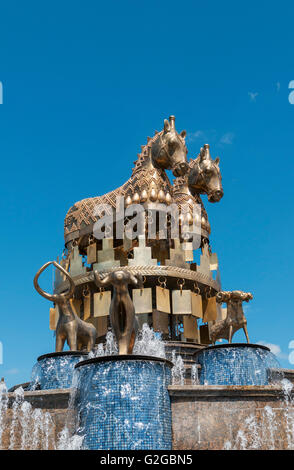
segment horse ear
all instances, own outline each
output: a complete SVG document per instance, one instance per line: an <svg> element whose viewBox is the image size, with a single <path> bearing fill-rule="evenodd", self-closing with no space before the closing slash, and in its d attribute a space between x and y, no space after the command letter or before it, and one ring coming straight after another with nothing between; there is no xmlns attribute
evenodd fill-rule
<svg viewBox="0 0 294 470"><path fill-rule="evenodd" d="M216 157L215 162L216 165L219 165L220 159L220 157Z"/></svg>
<svg viewBox="0 0 294 470"><path fill-rule="evenodd" d="M181 137L185 139L187 132L186 134L186 130L182 130L184 131L181 131L180 136L181 134Z"/></svg>
<svg viewBox="0 0 294 470"><path fill-rule="evenodd" d="M164 121L164 130L165 132L169 132L171 128L170 125L169 121L166 119Z"/></svg>

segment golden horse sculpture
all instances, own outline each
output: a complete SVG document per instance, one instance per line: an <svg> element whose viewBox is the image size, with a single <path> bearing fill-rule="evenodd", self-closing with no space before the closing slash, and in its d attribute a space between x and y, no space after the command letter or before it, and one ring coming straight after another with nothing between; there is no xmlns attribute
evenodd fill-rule
<svg viewBox="0 0 294 470"><path fill-rule="evenodd" d="M231 344L234 333L241 328L243 329L246 337L247 343L249 343L249 338L247 328L247 321L243 311L242 303L245 301L248 302L253 298L253 294L244 292L237 290L233 291L222 291L217 293L216 297L217 303L227 303L227 317L223 320L214 324L210 328L210 338L213 345L217 339L227 339Z"/></svg>
<svg viewBox="0 0 294 470"><path fill-rule="evenodd" d="M38 293L48 300L53 302L59 306L59 317L56 329L56 352L62 352L66 340L71 351L80 351L84 350L91 351L94 347L97 335L96 328L91 324L87 323L79 318L74 311L70 303L70 300L74 293L75 285L69 273L60 265L54 261L50 261L43 265L36 274L34 280L34 286ZM38 281L40 274L51 264L61 271L69 281L70 287L67 292L60 294L51 294L47 293L40 288Z"/></svg>
<svg viewBox="0 0 294 470"><path fill-rule="evenodd" d="M158 132L156 131L153 137L147 139L147 144L142 146L142 150L137 159L130 178L120 187L104 195L85 199L77 202L70 208L66 216L64 224L64 232L66 244L79 237L92 234L94 225L98 220L106 215L112 215L112 209L116 209L117 197L123 197L125 200L126 207L133 203L136 204L140 203L145 204L158 202L168 204L172 203L171 194L172 188L168 177L165 170L171 170L175 177L186 174L188 170L187 153L187 148L185 142L186 131L178 133L175 127L175 116L170 116L169 120L164 119L164 127L162 131Z"/></svg>
<svg viewBox="0 0 294 470"><path fill-rule="evenodd" d="M135 276L129 272L117 270L107 274L105 278L101 280L98 272L94 270L94 279L95 283L99 288L111 285L113 286L113 295L110 307L110 319L113 331L117 340L120 355L132 354L138 328L137 321L135 315L135 310L133 302L129 294L128 285L131 284L139 287L143 285L142 275L137 275Z"/></svg>
<svg viewBox="0 0 294 470"><path fill-rule="evenodd" d="M179 176L173 181L172 202L176 203L180 208L182 205L187 204L189 208L188 217L192 222L193 218L193 207L195 203L201 205L201 232L203 237L209 238L210 232L210 226L205 208L201 198L200 194L206 194L210 203L214 203L219 202L223 196L222 178L219 166L220 158L218 157L213 160L210 154L210 148L207 143L201 148L198 157L190 160L188 172L183 176Z"/></svg>

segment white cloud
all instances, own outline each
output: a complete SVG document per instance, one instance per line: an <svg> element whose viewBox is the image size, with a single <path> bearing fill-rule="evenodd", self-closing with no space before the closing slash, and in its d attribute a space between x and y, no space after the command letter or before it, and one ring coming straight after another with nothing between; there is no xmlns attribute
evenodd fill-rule
<svg viewBox="0 0 294 470"><path fill-rule="evenodd" d="M205 137L205 135L203 131L201 130L197 130L197 131L190 133L187 134L187 141L191 141L190 142L200 139L202 139L202 141Z"/></svg>
<svg viewBox="0 0 294 470"><path fill-rule="evenodd" d="M231 145L233 143L234 135L232 132L227 132L229 133L224 134L221 138L219 142L221 144L227 145Z"/></svg>
<svg viewBox="0 0 294 470"><path fill-rule="evenodd" d="M243 304L243 311L244 313L248 313L249 309L251 311L252 308L251 305L247 304Z"/></svg>
<svg viewBox="0 0 294 470"><path fill-rule="evenodd" d="M256 100L256 96L257 98L258 94L257 92L253 93L255 92L248 92L249 98L250 96L250 101L251 101L255 102Z"/></svg>
<svg viewBox="0 0 294 470"><path fill-rule="evenodd" d="M221 136L216 130L212 129L208 130L197 130L194 132L187 132L187 142L198 142L202 145L206 142L212 145L231 145L235 136L233 132L227 132Z"/></svg>
<svg viewBox="0 0 294 470"><path fill-rule="evenodd" d="M271 350L271 352L274 354L279 358L284 359L288 359L288 355L284 354L282 351L280 346L276 344L265 342L267 341L259 341L256 343L267 347Z"/></svg>
<svg viewBox="0 0 294 470"><path fill-rule="evenodd" d="M7 371L6 373L10 375L15 375L19 373L20 372L19 369L15 368L14 368L7 370Z"/></svg>

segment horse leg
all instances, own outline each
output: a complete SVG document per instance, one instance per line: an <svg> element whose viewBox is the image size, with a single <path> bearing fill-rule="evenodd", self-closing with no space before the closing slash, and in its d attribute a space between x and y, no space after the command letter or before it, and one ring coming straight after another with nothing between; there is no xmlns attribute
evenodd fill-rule
<svg viewBox="0 0 294 470"><path fill-rule="evenodd" d="M243 330L245 334L247 342L248 344L249 342L249 337L247 328L247 324L244 324L243 326Z"/></svg>
<svg viewBox="0 0 294 470"><path fill-rule="evenodd" d="M91 329L89 333L88 347L88 351L91 351L95 346L97 334L96 329Z"/></svg>
<svg viewBox="0 0 294 470"><path fill-rule="evenodd" d="M76 351L77 349L77 326L75 322L73 321L74 322L70 322L66 325L67 333L67 340L69 347L71 351Z"/></svg>
<svg viewBox="0 0 294 470"><path fill-rule="evenodd" d="M229 343L230 345L232 341L233 329L233 325L230 325L229 328Z"/></svg>
<svg viewBox="0 0 294 470"><path fill-rule="evenodd" d="M55 351L58 352L62 352L64 347L65 339L66 339L65 336L64 336L57 332L56 335L56 344Z"/></svg>
<svg viewBox="0 0 294 470"><path fill-rule="evenodd" d="M88 335L87 340L85 345L88 352L89 352L93 349L94 349L95 344L96 340L96 331L89 331L87 337Z"/></svg>

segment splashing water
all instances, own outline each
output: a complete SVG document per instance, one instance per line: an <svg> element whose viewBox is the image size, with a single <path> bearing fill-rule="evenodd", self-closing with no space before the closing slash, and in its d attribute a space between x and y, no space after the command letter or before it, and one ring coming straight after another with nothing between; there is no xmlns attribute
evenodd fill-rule
<svg viewBox="0 0 294 470"><path fill-rule="evenodd" d="M118 348L116 340L114 335L112 331L110 330L109 330L106 335L106 336L105 346L102 342L98 344L97 348L92 351L89 352L88 357L89 359L97 357L99 357L117 355L118 353Z"/></svg>
<svg viewBox="0 0 294 470"><path fill-rule="evenodd" d="M244 432L241 430L239 430L236 437L236 444L235 444L237 449L240 450L246 450L247 446L247 442L248 442Z"/></svg>
<svg viewBox="0 0 294 470"><path fill-rule="evenodd" d="M7 389L6 385L4 381L1 381L0 384L0 449L2 449L2 436L5 428L6 422L5 418L8 407L8 400Z"/></svg>
<svg viewBox="0 0 294 470"><path fill-rule="evenodd" d="M32 407L30 403L24 401L21 405L19 419L21 425L23 430L21 437L21 449L25 450L26 448L30 448L31 444L31 435L30 431L32 415Z"/></svg>
<svg viewBox="0 0 294 470"><path fill-rule="evenodd" d="M191 381L192 385L198 385L199 383L198 369L196 364L193 364L191 367Z"/></svg>
<svg viewBox="0 0 294 470"><path fill-rule="evenodd" d="M2 440L6 424L9 423L9 416L12 415L8 438L9 438L9 444L8 448L11 450L19 449L26 450L31 450L38 449L42 450L55 449L55 445L54 424L50 413L42 411L41 409L33 409L30 403L24 401L24 391L22 387L17 388L14 392L14 398L11 409L8 408L8 402L9 402L7 389L5 383L1 381L0 388L0 448L3 448Z"/></svg>
<svg viewBox="0 0 294 470"><path fill-rule="evenodd" d="M265 385L269 382L268 371L271 369L279 369L280 366L275 356L269 351L262 349L249 347L245 345L241 348L230 345L214 349L209 348L198 351L198 362L201 366L200 383L206 385Z"/></svg>
<svg viewBox="0 0 294 470"><path fill-rule="evenodd" d="M174 349L172 352L172 361L174 365L172 369L172 385L184 385L185 381L185 368L183 360L181 356L179 355L176 356L176 353Z"/></svg>
<svg viewBox="0 0 294 470"><path fill-rule="evenodd" d="M57 449L58 450L80 450L82 447L84 436L76 435L78 434L71 435L70 431L66 426L59 434L58 438Z"/></svg>
<svg viewBox="0 0 294 470"><path fill-rule="evenodd" d="M36 449L78 450L83 448L84 437L77 427L77 419L74 407L78 374L75 373L68 407L67 422L61 432L55 438L55 426L50 413L40 409L34 409L30 403L26 401L24 390L20 387L15 390L12 400L4 382L0 381L0 448L19 449L27 450ZM284 448L294 450L294 386L289 380L283 379L278 382L281 386L281 400L278 408L269 406L259 407L252 410L252 415L245 414L244 421L240 420L240 426L236 429L233 424L236 410L230 408L228 402L224 407L224 412L231 415L228 426L223 428L224 443L223 450L240 450L277 449ZM165 358L165 349L163 341L148 325L144 324L142 330L138 335L133 354L155 356ZM174 364L172 371L172 385L185 385L185 366L182 358L173 350L171 359ZM107 335L105 345L99 344L96 350L90 353L89 357L98 357L117 354L117 344L113 333L109 331ZM197 364L193 364L191 368L191 383L195 385L199 383ZM206 438L203 428L199 421L197 430L199 446ZM129 394L128 388L121 388L121 394ZM34 377L38 377L37 369ZM281 438L281 428L284 432ZM238 413L244 412L241 408Z"/></svg>
<svg viewBox="0 0 294 470"><path fill-rule="evenodd" d="M137 336L133 352L134 355L144 355L158 357L162 358L166 358L164 341L163 343L160 335L154 332L152 328L149 327L147 323L144 323L141 331L140 331ZM112 331L108 331L106 338L105 347L101 342L95 350L89 353L88 358L92 358L99 357L117 355L118 353L118 347L117 342L115 336Z"/></svg>
<svg viewBox="0 0 294 470"><path fill-rule="evenodd" d="M118 354L118 347L115 336L112 331L108 331L106 337L105 351L105 355L109 356Z"/></svg>
<svg viewBox="0 0 294 470"><path fill-rule="evenodd" d="M57 449L61 450L77 450L83 448L84 437L81 429L77 429L78 423L78 417L74 408L76 398L78 378L79 376L77 371L74 376L72 389L69 402L68 413L68 419L65 426L58 436ZM165 358L165 347L160 335L158 335L146 324L144 324L137 337L133 353L135 355L144 355ZM89 358L118 355L118 350L117 343L114 335L110 330L106 336L106 341L104 346L101 342L97 347L97 348L88 355ZM121 395L124 399L131 391L129 383L121 388ZM89 412L91 407L89 401Z"/></svg>
<svg viewBox="0 0 294 470"><path fill-rule="evenodd" d="M249 432L249 438L250 440L247 448L252 450L260 448L262 444L261 440L261 436L259 432L259 427L258 427L256 419L254 415L252 415L247 418L246 417L245 423L246 427Z"/></svg>
<svg viewBox="0 0 294 470"><path fill-rule="evenodd" d="M105 352L104 347L102 343L98 344L96 351L96 353L95 357L100 357L105 355Z"/></svg>
<svg viewBox="0 0 294 470"><path fill-rule="evenodd" d="M264 449L273 450L284 448L289 449L294 449L294 400L293 393L294 385L285 378L280 383L282 390L283 401L281 401L281 407L274 409L267 404L263 409L257 409L252 415L245 419L243 428L238 431L235 438L231 441L226 441L223 448L225 450L249 450L253 449L258 450ZM285 432L285 439L281 437L281 426L283 422Z"/></svg>
<svg viewBox="0 0 294 470"><path fill-rule="evenodd" d="M134 348L133 354L138 355L144 355L158 357L165 359L166 357L165 350L165 346L160 334L156 334L153 329L149 327L147 323L144 323L142 329L138 335Z"/></svg>
<svg viewBox="0 0 294 470"><path fill-rule="evenodd" d="M84 435L79 434L75 423L71 422L70 412L74 410L74 405L77 381L77 377L75 374L68 409L69 420L64 428L55 440L55 426L50 413L39 409L34 409L29 402L25 401L25 393L21 386L15 390L10 409L7 388L4 382L0 382L0 448L3 448L2 437L6 438L7 443L5 448L29 450L37 449L80 450L83 446ZM263 408L257 408L250 416L245 418L239 429L234 431L224 428L225 442L223 446L223 450L239 450L278 449L282 447L288 449L294 449L294 386L288 379L284 379L280 382L281 388L281 394L283 399L280 403L279 408L273 408L267 405ZM173 384L184 385L184 364L182 358L173 351L172 358L175 364L172 373ZM199 446L205 436L201 436L201 425L198 430L199 436ZM196 377L197 369L193 368L190 378ZM281 424L285 431L281 439ZM230 412L227 404L223 412ZM70 433L72 428L74 432Z"/></svg>
<svg viewBox="0 0 294 470"><path fill-rule="evenodd" d="M70 394L69 402L68 406L66 422L64 427L58 436L57 445L57 450L80 450L82 447L84 436L80 433L78 434L79 431L78 426L78 417L75 411L75 406L74 406L76 399L78 380L78 373L79 372L75 371L73 378L72 388ZM101 345L103 352L104 350L103 345ZM99 349L99 345L97 349Z"/></svg>
<svg viewBox="0 0 294 470"><path fill-rule="evenodd" d="M32 370L30 384L30 390L34 391L35 390L39 389L39 385L41 381L41 371L39 363L37 363L33 366Z"/></svg>
<svg viewBox="0 0 294 470"><path fill-rule="evenodd" d="M223 450L232 450L232 445L230 441L226 441L224 445Z"/></svg>
<svg viewBox="0 0 294 470"><path fill-rule="evenodd" d="M288 379L283 379L281 382L285 402L286 416L286 429L287 445L287 449L294 449L294 399L293 392L294 386Z"/></svg>
<svg viewBox="0 0 294 470"><path fill-rule="evenodd" d="M24 391L22 387L20 387L15 390L14 395L15 395L15 399L12 406L12 421L10 433L10 441L9 450L11 450L15 448L16 435L16 430L18 423L18 419L19 409L24 399Z"/></svg>

